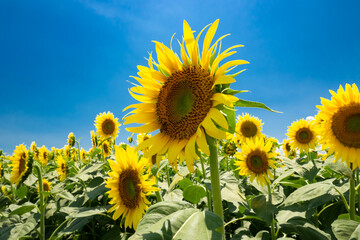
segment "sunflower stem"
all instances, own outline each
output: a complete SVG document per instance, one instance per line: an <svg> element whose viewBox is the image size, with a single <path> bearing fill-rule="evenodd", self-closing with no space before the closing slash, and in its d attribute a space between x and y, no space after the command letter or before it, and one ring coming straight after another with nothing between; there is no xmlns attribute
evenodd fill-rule
<svg viewBox="0 0 360 240"><path fill-rule="evenodd" d="M155 191L156 199L157 197L157 202L162 202L163 201L161 196L159 192L160 191ZM155 177L155 183L157 187L158 185L158 179L156 175Z"/></svg>
<svg viewBox="0 0 360 240"><path fill-rule="evenodd" d="M202 172L204 181L204 183L207 178L206 177L206 171L204 165L204 159L198 149L196 149L196 152L200 159L201 166L202 168ZM212 206L210 192L208 188L207 188L205 184L204 184L206 188L207 198L207 202L209 210L212 211Z"/></svg>
<svg viewBox="0 0 360 240"><path fill-rule="evenodd" d="M350 194L349 199L350 197L349 204L350 212L349 212L351 221L352 220L355 220L355 194L356 196L355 189L355 183L354 176L353 176L349 179L350 185Z"/></svg>
<svg viewBox="0 0 360 240"><path fill-rule="evenodd" d="M217 147L216 140L210 136L206 135L207 142L209 146L210 154L209 160L210 163L211 183L213 198L213 205L214 213L220 216L222 220L224 220L221 193L220 183L219 172L218 160L217 151ZM223 235L223 239L225 239L224 230L224 226L222 226L217 230Z"/></svg>
<svg viewBox="0 0 360 240"><path fill-rule="evenodd" d="M79 141L76 140L75 142L77 143L78 147L78 160L81 165L81 159L80 146Z"/></svg>
<svg viewBox="0 0 360 240"><path fill-rule="evenodd" d="M357 185L356 188L357 192L358 202L358 214L360 214L360 196L359 181L359 169L356 170L357 183L356 181Z"/></svg>
<svg viewBox="0 0 360 240"><path fill-rule="evenodd" d="M274 215L272 212L271 228L271 239L274 240L278 237L276 235L275 228ZM270 183L267 181L266 181L268 189L268 197L269 205L272 205L272 199L271 190Z"/></svg>
<svg viewBox="0 0 360 240"><path fill-rule="evenodd" d="M41 240L45 240L45 207L43 189L43 185L42 176L40 168L36 165L33 167L37 170L38 174L39 183L40 201L40 209L39 207L40 213L40 238Z"/></svg>

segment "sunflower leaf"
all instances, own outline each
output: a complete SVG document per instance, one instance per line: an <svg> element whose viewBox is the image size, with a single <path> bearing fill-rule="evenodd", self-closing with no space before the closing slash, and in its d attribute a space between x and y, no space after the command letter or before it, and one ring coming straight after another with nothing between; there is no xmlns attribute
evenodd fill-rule
<svg viewBox="0 0 360 240"><path fill-rule="evenodd" d="M238 101L234 103L234 106L241 107L247 107L260 108L268 110L272 112L281 113L283 113L278 111L273 110L265 105L265 104L258 102L250 101L239 99Z"/></svg>

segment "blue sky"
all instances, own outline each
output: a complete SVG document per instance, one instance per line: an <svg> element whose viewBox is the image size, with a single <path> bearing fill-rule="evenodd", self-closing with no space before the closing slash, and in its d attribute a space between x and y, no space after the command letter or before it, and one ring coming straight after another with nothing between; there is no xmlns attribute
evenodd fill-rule
<svg viewBox="0 0 360 240"><path fill-rule="evenodd" d="M360 83L360 18L358 11L360 4L356 1L221 1L92 1L17 1L5 0L0 2L0 80L1 86L0 103L0 148L10 155L18 144L25 143L28 147L33 140L39 145L61 148L65 145L68 133L73 131L77 138L82 137L80 143L87 150L91 146L90 131L95 130L94 121L98 113L111 110L120 120L124 115L122 109L136 101L128 93L130 76L137 73L136 65L146 65L145 56L155 51L152 39L169 45L172 34L180 40L182 36L182 25L184 18L197 33L210 22L220 19L217 37L228 33L232 35L223 40L224 49L235 44L246 45L235 54L235 58L249 60L247 70L238 77L232 88L251 91L237 96L244 99L262 102L283 113L273 113L262 109L238 108L237 113L247 112L262 119L264 134L284 140L287 128L293 121L316 114L316 105L320 105L320 97L330 98L329 89L337 90L340 84ZM117 142L124 141L130 135L122 125Z"/></svg>

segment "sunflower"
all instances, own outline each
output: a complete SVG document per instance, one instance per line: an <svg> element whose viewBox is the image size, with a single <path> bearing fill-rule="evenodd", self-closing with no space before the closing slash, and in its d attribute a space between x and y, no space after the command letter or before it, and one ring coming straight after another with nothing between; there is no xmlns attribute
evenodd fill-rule
<svg viewBox="0 0 360 240"><path fill-rule="evenodd" d="M33 155L35 159L39 159L39 149L38 149L36 144L34 140L31 144L30 149L33 153Z"/></svg>
<svg viewBox="0 0 360 240"><path fill-rule="evenodd" d="M101 113L96 117L95 124L94 124L97 129L97 135L103 138L116 138L119 131L120 122L119 124L118 119L119 118L114 118L114 114L109 111L106 113Z"/></svg>
<svg viewBox="0 0 360 240"><path fill-rule="evenodd" d="M81 147L80 155L81 161L84 163L88 162L87 161L87 155L86 151L82 148Z"/></svg>
<svg viewBox="0 0 360 240"><path fill-rule="evenodd" d="M18 185L22 178L26 173L28 169L28 165L29 155L27 148L26 150L26 145L22 144L18 146L17 145L12 157L10 157L12 169L11 173L10 182L15 184Z"/></svg>
<svg viewBox="0 0 360 240"><path fill-rule="evenodd" d="M44 192L50 192L51 186L51 182L50 182L46 179L42 179L43 189ZM40 189L38 186L38 193L40 193Z"/></svg>
<svg viewBox="0 0 360 240"><path fill-rule="evenodd" d="M70 145L64 145L63 152L64 155L68 160L71 156L71 150L69 146Z"/></svg>
<svg viewBox="0 0 360 240"><path fill-rule="evenodd" d="M252 116L247 113L245 114L239 115L237 120L236 121L236 125L235 130L238 134L235 135L235 140L240 144L244 142L248 139L254 137L258 137L263 136L262 132L262 126L263 124L260 119L254 116Z"/></svg>
<svg viewBox="0 0 360 240"><path fill-rule="evenodd" d="M289 142L291 149L297 150L298 148L301 152L302 151L308 152L310 149L314 149L315 147L318 143L318 136L315 130L316 128L315 121L313 120L309 120L301 119L292 123L290 127L288 127L288 131L286 134L289 138L290 144Z"/></svg>
<svg viewBox="0 0 360 240"><path fill-rule="evenodd" d="M55 160L58 167L57 168L58 173L59 175L60 181L63 181L66 177L68 168L67 170L67 164L65 160L61 154L59 154L56 158L56 160Z"/></svg>
<svg viewBox="0 0 360 240"><path fill-rule="evenodd" d="M233 108L233 103L239 99L221 91L222 85L227 86L236 81L234 77L242 71L232 75L225 75L237 65L247 64L249 62L242 60L235 60L227 62L220 66L220 61L237 52L231 50L243 45L233 46L222 52L219 46L219 41L226 36L221 37L211 46L212 41L218 26L219 21L217 20L203 29L195 39L192 29L185 20L183 24L184 36L181 45L181 58L170 48L159 42L155 42L155 46L158 64L150 55L148 61L149 67L138 66L138 77L132 77L141 84L130 89L130 94L141 103L131 105L124 109L136 108L130 112L131 115L125 117L125 124L137 123L145 125L127 128L128 131L135 133L146 133L160 130L157 134L138 145L136 150L140 150L150 147L145 153L145 157L149 157L155 154L161 155L167 153L170 164L176 168L178 156L182 162L186 157L186 164L190 171L194 172L194 159L198 159L196 149L197 145L203 153L209 155L209 149L206 139L206 134L217 139L226 139L226 131L228 127L227 119L219 109L225 105ZM201 52L198 44L201 33L210 25L205 36Z"/></svg>
<svg viewBox="0 0 360 240"><path fill-rule="evenodd" d="M337 92L329 90L332 95L331 100L321 98L321 105L316 107L320 110L316 117L319 128L320 139L319 141L322 145L324 149L328 148L328 153L330 154L334 153L336 160L341 159L347 163L347 165L353 169L360 166L360 95L358 87L354 84L350 85L346 83L345 91L341 85L340 86Z"/></svg>
<svg viewBox="0 0 360 240"><path fill-rule="evenodd" d="M1 162L0 163L0 179L3 175L3 170Z"/></svg>
<svg viewBox="0 0 360 240"><path fill-rule="evenodd" d="M102 148L104 156L104 157L108 157L111 153L111 146L109 142L107 141L103 141L102 144Z"/></svg>
<svg viewBox="0 0 360 240"><path fill-rule="evenodd" d="M89 133L91 134L92 146L93 148L97 147L98 143L98 141L97 136L96 136L94 131L93 130Z"/></svg>
<svg viewBox="0 0 360 240"><path fill-rule="evenodd" d="M257 183L263 186L265 184L270 183L269 177L273 179L273 175L270 171L270 168L276 168L274 160L272 159L277 154L270 152L272 147L272 141L265 142L263 138L259 137L256 138L250 138L245 141L241 150L241 152L236 153L235 156L240 161L235 161L234 165L239 167L235 170L239 170L239 175L249 176L252 183L255 179Z"/></svg>
<svg viewBox="0 0 360 240"><path fill-rule="evenodd" d="M149 175L146 171L147 160L143 158L138 159L138 154L133 147L127 146L125 151L122 147L115 146L115 161L108 160L112 171L108 173L111 178L105 179L106 187L110 189L107 193L111 199L109 203L114 205L107 212L111 212L115 211L113 215L114 220L118 219L122 214L122 221L125 217L125 228L132 227L136 230L137 226L146 210L147 210L150 203L147 199L146 196L151 194L151 192L160 190L152 185L155 183L149 179Z"/></svg>
<svg viewBox="0 0 360 240"><path fill-rule="evenodd" d="M42 165L47 165L49 158L49 152L47 148L43 145L39 150L39 159Z"/></svg>
<svg viewBox="0 0 360 240"><path fill-rule="evenodd" d="M290 144L290 140L288 139L284 139L282 143L282 149L284 153L285 157L290 157L290 156L294 157L296 153L294 149L293 150Z"/></svg>
<svg viewBox="0 0 360 240"><path fill-rule="evenodd" d="M222 149L224 154L226 155L224 156L233 156L237 151L237 146L235 142L231 140L229 140L224 143L226 144L224 144Z"/></svg>
<svg viewBox="0 0 360 240"><path fill-rule="evenodd" d="M68 141L67 139L68 145L71 149L72 146L73 148L75 144L75 137L73 133L74 132L70 132L68 136Z"/></svg>

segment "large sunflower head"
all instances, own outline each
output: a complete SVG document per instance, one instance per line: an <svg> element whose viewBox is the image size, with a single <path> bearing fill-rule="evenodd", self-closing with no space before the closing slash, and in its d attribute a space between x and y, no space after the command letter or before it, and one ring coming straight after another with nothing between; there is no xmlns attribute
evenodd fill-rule
<svg viewBox="0 0 360 240"><path fill-rule="evenodd" d="M329 154L334 153L337 161L340 158L348 164L353 169L360 166L360 95L358 87L354 84L352 85L346 84L345 90L340 84L340 86L337 92L329 90L332 95L331 100L321 98L322 105L316 107L320 110L316 117L319 128L320 139L319 141L322 145L324 149L328 148Z"/></svg>
<svg viewBox="0 0 360 240"><path fill-rule="evenodd" d="M270 183L269 177L273 179L273 175L270 171L271 168L276 168L275 163L273 159L276 154L271 151L272 146L272 142L270 141L265 142L262 137L258 137L254 138L250 138L245 141L242 147L241 152L236 153L235 156L238 160L233 164L239 167L235 170L239 170L239 175L249 176L252 183L255 179L257 183L263 186L265 184Z"/></svg>
<svg viewBox="0 0 360 240"><path fill-rule="evenodd" d="M318 143L318 134L317 136L315 121L313 120L309 120L301 119L294 122L288 127L288 131L286 135L288 136L290 143L289 143L291 148L294 149L300 149L298 150L303 151L307 152L312 149L315 149L315 147Z"/></svg>
<svg viewBox="0 0 360 240"><path fill-rule="evenodd" d="M159 189L153 186L154 182L150 180L149 175L146 171L147 160L144 157L139 160L138 155L134 148L127 146L125 150L121 147L115 146L115 161L111 160L108 160L112 171L108 173L110 178L106 179L106 187L110 189L107 193L111 199L109 203L114 205L107 211L110 212L115 211L113 215L113 219L116 220L122 215L122 219L125 219L125 228L132 227L136 230L137 226L146 210L147 210L150 203L147 199L146 196Z"/></svg>
<svg viewBox="0 0 360 240"><path fill-rule="evenodd" d="M97 129L97 135L104 139L107 138L116 138L118 134L119 130L120 123L118 122L118 118L115 118L113 114L109 110L107 113L103 112L98 115L97 116L95 120L95 124L94 124Z"/></svg>
<svg viewBox="0 0 360 240"><path fill-rule="evenodd" d="M255 137L259 137L263 135L261 131L262 131L262 126L263 124L260 119L254 116L252 116L247 113L245 114L239 115L236 121L236 126L235 130L238 134L235 135L235 137L236 141L240 144L246 141L247 139Z"/></svg>
<svg viewBox="0 0 360 240"><path fill-rule="evenodd" d="M39 159L42 165L46 165L48 163L49 157L49 150L43 145L39 150Z"/></svg>
<svg viewBox="0 0 360 240"><path fill-rule="evenodd" d="M16 148L12 156L13 157L10 157L12 169L11 173L10 182L14 184L18 185L23 177L24 176L25 176L28 169L28 165L29 155L27 148L26 150L26 145L21 144L21 145L16 146Z"/></svg>
<svg viewBox="0 0 360 240"><path fill-rule="evenodd" d="M157 63L150 54L148 62L149 67L138 66L138 77L133 77L140 84L130 89L130 94L141 103L131 105L124 109L134 108L125 119L125 124L137 123L144 124L143 126L126 128L128 131L136 133L146 133L159 130L159 133L138 145L137 149L142 150L149 146L149 150L145 152L145 157L150 157L156 154L162 155L168 152L168 161L176 168L178 157L185 160L190 171L194 172L194 159L197 159L196 147L209 156L209 150L205 136L206 134L217 139L226 139L226 131L228 127L227 119L220 109L225 106L232 107L237 98L229 94L224 89L229 87L235 81L234 77L239 73L228 75L229 71L239 65L249 63L243 60L232 60L221 65L220 61L237 52L231 50L242 45L232 46L221 53L219 42L224 36L212 43L219 21L217 20L212 24L206 26L195 39L192 29L185 20L183 25L184 37L180 46L180 57L170 48L159 42L154 42L157 56ZM201 49L198 43L201 34L209 26Z"/></svg>
<svg viewBox="0 0 360 240"><path fill-rule="evenodd" d="M55 161L57 165L57 171L59 175L60 181L64 181L66 177L68 170L67 163L61 154L60 154L56 156L56 160Z"/></svg>

